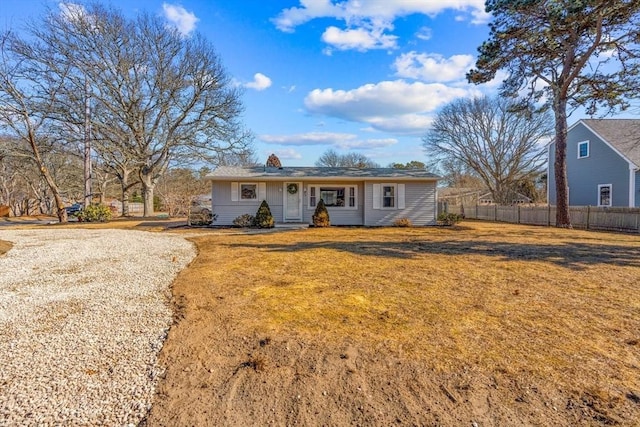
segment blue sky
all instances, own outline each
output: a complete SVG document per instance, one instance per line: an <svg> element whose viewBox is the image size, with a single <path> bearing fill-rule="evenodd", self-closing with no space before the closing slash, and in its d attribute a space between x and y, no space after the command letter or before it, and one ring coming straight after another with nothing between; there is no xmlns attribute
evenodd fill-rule
<svg viewBox="0 0 640 427"><path fill-rule="evenodd" d="M271 152L277 154L285 166L311 166L326 149L334 149L340 153L359 152L384 166L394 162L427 161L420 142L438 108L456 98L496 93L498 81L479 86L467 84L464 75L474 65L477 48L488 35L487 16L484 12L484 0L186 0L180 2L148 0L114 0L102 2L115 6L131 16L142 9L163 17L187 36L198 31L214 44L225 66L237 85L244 87L244 124L255 133L257 158L264 162ZM0 0L0 29L19 29L25 20L40 15L47 6L56 9L62 4L57 0Z"/></svg>

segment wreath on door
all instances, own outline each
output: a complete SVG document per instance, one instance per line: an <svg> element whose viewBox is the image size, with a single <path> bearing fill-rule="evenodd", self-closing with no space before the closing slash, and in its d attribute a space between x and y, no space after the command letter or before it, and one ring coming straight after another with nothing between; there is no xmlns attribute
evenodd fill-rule
<svg viewBox="0 0 640 427"><path fill-rule="evenodd" d="M298 191L298 184L294 183L292 183L287 185L287 190L289 194L296 194Z"/></svg>

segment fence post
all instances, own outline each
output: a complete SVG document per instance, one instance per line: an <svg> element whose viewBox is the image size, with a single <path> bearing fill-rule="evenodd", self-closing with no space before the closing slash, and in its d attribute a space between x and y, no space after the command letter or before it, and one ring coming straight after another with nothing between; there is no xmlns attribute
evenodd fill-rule
<svg viewBox="0 0 640 427"><path fill-rule="evenodd" d="M494 221L497 221L497 217L498 205L496 205L498 204L494 205Z"/></svg>
<svg viewBox="0 0 640 427"><path fill-rule="evenodd" d="M520 209L520 205L517 205L517 224L520 224L521 214Z"/></svg>
<svg viewBox="0 0 640 427"><path fill-rule="evenodd" d="M551 206L549 202L548 204L547 219L548 225L550 228L551 224Z"/></svg>
<svg viewBox="0 0 640 427"><path fill-rule="evenodd" d="M589 230L590 222L590 205L588 205L587 208L586 225L586 230Z"/></svg>

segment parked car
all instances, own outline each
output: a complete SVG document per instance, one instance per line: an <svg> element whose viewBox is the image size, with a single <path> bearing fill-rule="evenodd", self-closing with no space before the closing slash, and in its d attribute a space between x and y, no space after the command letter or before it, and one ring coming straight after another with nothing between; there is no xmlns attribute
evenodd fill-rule
<svg viewBox="0 0 640 427"><path fill-rule="evenodd" d="M67 215L74 215L81 211L83 208L83 204L81 203L75 203L65 208Z"/></svg>
<svg viewBox="0 0 640 427"><path fill-rule="evenodd" d="M192 206L189 218L190 225L210 225L214 219L210 208L199 205Z"/></svg>

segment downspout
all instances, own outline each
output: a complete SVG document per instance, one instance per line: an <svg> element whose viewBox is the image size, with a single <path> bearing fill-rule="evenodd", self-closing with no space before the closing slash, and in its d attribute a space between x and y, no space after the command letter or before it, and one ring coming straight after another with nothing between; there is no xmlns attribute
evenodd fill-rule
<svg viewBox="0 0 640 427"><path fill-rule="evenodd" d="M630 162L629 165L629 207L633 208L634 206L635 208L635 196L636 190L635 186L636 182L635 175L638 170L638 169L634 164Z"/></svg>

